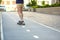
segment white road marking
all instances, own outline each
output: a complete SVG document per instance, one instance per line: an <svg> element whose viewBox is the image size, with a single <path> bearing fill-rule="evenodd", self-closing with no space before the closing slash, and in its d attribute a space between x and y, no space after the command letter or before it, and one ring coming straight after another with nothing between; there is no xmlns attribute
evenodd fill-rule
<svg viewBox="0 0 60 40"><path fill-rule="evenodd" d="M25 31L29 32L32 31L28 29Z"/></svg>
<svg viewBox="0 0 60 40"><path fill-rule="evenodd" d="M3 30L2 21L2 16L1 18L1 40L4 40Z"/></svg>
<svg viewBox="0 0 60 40"><path fill-rule="evenodd" d="M39 36L35 35L32 36L35 38L39 38Z"/></svg>
<svg viewBox="0 0 60 40"><path fill-rule="evenodd" d="M22 28L25 28L25 26L22 26Z"/></svg>
<svg viewBox="0 0 60 40"><path fill-rule="evenodd" d="M60 30L54 28L43 24L41 23L39 23L35 21L25 17L25 19L30 20L28 21L32 21L38 24L51 29L52 30L59 32L60 32Z"/></svg>
<svg viewBox="0 0 60 40"><path fill-rule="evenodd" d="M25 17L25 19L30 20L28 21L32 21L43 26L51 29L55 31L60 32L60 30L58 30L52 27L50 27L41 23L39 23L35 21ZM10 15L7 13L6 12L7 16L8 14L10 18L11 17L16 23L18 21L13 19L15 18L10 16L12 15L13 14Z"/></svg>

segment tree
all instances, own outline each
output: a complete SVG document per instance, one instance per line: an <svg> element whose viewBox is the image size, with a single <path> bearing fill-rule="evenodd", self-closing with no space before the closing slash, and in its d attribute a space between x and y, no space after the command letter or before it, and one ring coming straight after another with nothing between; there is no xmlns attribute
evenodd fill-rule
<svg viewBox="0 0 60 40"><path fill-rule="evenodd" d="M0 5L2 1L3 0L0 0Z"/></svg>
<svg viewBox="0 0 60 40"><path fill-rule="evenodd" d="M34 13L36 11L37 1L38 0L31 0L31 2L30 2L26 5L32 8L33 8Z"/></svg>
<svg viewBox="0 0 60 40"><path fill-rule="evenodd" d="M36 8L35 8L37 5L37 0L31 0L32 8L33 6L33 11L36 12Z"/></svg>
<svg viewBox="0 0 60 40"><path fill-rule="evenodd" d="M31 7L33 6L36 6L37 5L37 1L36 0L32 0L26 5Z"/></svg>
<svg viewBox="0 0 60 40"><path fill-rule="evenodd" d="M31 0L31 2L32 6L36 6L37 4L36 0Z"/></svg>
<svg viewBox="0 0 60 40"><path fill-rule="evenodd" d="M43 0L42 2L42 6L45 6L45 1Z"/></svg>

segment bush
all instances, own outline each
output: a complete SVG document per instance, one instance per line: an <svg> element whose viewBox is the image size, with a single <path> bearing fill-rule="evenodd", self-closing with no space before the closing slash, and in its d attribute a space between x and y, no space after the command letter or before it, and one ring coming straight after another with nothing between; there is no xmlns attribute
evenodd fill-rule
<svg viewBox="0 0 60 40"><path fill-rule="evenodd" d="M35 5L37 6L32 6L32 8L40 8L42 6L39 5Z"/></svg>
<svg viewBox="0 0 60 40"><path fill-rule="evenodd" d="M60 3L54 3L56 4L52 4L51 7L59 7L60 5Z"/></svg>
<svg viewBox="0 0 60 40"><path fill-rule="evenodd" d="M32 6L32 8L37 8L37 6Z"/></svg>
<svg viewBox="0 0 60 40"><path fill-rule="evenodd" d="M48 4L43 5L45 6L39 6L39 8L43 8L50 7L50 5Z"/></svg>
<svg viewBox="0 0 60 40"><path fill-rule="evenodd" d="M47 7L50 7L50 5L48 4L44 5Z"/></svg>
<svg viewBox="0 0 60 40"><path fill-rule="evenodd" d="M31 7L32 6L31 3L29 3L26 5Z"/></svg>
<svg viewBox="0 0 60 40"><path fill-rule="evenodd" d="M37 4L37 8L40 8L42 6L38 5Z"/></svg>
<svg viewBox="0 0 60 40"><path fill-rule="evenodd" d="M60 3L50 4L52 5L46 4L45 5L45 1L42 1L42 5L44 6L37 5L36 1L30 1L32 2L27 5L28 6L29 6L33 8L42 8L53 7L60 7Z"/></svg>

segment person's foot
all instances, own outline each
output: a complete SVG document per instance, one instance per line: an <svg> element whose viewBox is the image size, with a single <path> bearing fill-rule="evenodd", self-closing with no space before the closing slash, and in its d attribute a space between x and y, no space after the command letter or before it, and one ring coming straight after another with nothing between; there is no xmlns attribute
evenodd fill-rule
<svg viewBox="0 0 60 40"><path fill-rule="evenodd" d="M24 21L20 21L16 24L21 25L25 25Z"/></svg>

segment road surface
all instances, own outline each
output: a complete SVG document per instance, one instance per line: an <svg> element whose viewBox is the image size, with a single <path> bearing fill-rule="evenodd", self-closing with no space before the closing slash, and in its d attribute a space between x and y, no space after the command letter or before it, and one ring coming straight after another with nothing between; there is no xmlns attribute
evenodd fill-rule
<svg viewBox="0 0 60 40"><path fill-rule="evenodd" d="M17 25L17 20L18 22L19 18L18 16L11 13L12 14L4 12L2 14L2 23L3 35L3 39L6 40L60 40L60 32L53 30L43 26L43 25L38 24L32 21L25 18L24 18L26 26L25 24L25 26L19 25Z"/></svg>

